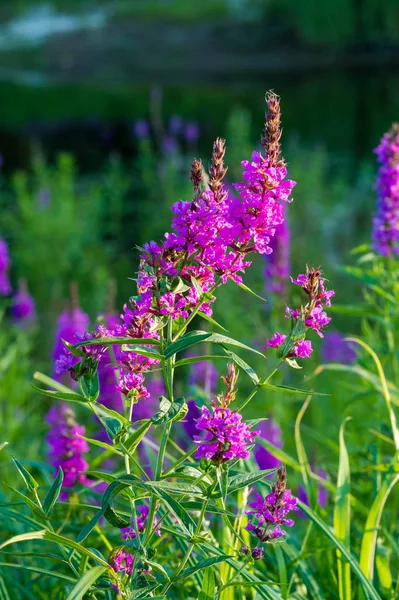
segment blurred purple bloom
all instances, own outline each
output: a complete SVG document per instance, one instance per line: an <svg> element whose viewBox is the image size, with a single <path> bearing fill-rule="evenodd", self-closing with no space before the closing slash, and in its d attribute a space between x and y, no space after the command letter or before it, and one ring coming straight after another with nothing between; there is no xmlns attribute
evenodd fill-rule
<svg viewBox="0 0 399 600"><path fill-rule="evenodd" d="M161 148L162 152L166 155L175 154L178 152L178 145L177 140L173 137L167 135L163 137L161 144Z"/></svg>
<svg viewBox="0 0 399 600"><path fill-rule="evenodd" d="M10 294L12 290L8 275L9 262L9 254L8 247L5 241L0 237L0 295L6 295Z"/></svg>
<svg viewBox="0 0 399 600"><path fill-rule="evenodd" d="M149 126L147 121L143 119L142 119L140 120L139 120L134 124L133 129L135 136L139 139L145 139L149 137Z"/></svg>
<svg viewBox="0 0 399 600"><path fill-rule="evenodd" d="M89 451L87 442L80 437L85 435L85 427L76 423L74 411L69 407L63 404L59 404L48 411L46 418L47 423L52 427L47 436L47 441L50 447L49 454L49 458L52 465L57 468L61 467L64 474L63 487L73 488L77 482L85 485L90 484L84 475L88 468L88 464L83 457L83 454Z"/></svg>
<svg viewBox="0 0 399 600"><path fill-rule="evenodd" d="M137 521L137 528L139 533L144 533L147 523L149 511L149 506L145 505L136 505ZM133 526L132 527L121 528L121 534L124 540L128 540L136 538L136 532ZM152 527L155 528L155 535L161 535L160 526L157 527L158 523L157 517L154 517L152 524Z"/></svg>
<svg viewBox="0 0 399 600"><path fill-rule="evenodd" d="M328 331L325 335L321 349L322 361L326 363L331 362L336 362L344 364L351 364L356 360L357 356L356 352L349 342L345 341L344 337L339 331Z"/></svg>
<svg viewBox="0 0 399 600"><path fill-rule="evenodd" d="M0 272L0 295L4 295L5 296L10 294L12 290L10 282L7 273L3 272Z"/></svg>
<svg viewBox="0 0 399 600"><path fill-rule="evenodd" d="M377 175L376 186L378 198L377 212L373 220L373 248L382 255L386 256L392 253L399 255L399 124L393 124L391 130L384 135L375 151L380 166Z"/></svg>
<svg viewBox="0 0 399 600"><path fill-rule="evenodd" d="M182 130L184 122L182 117L178 115L174 115L170 118L169 123L169 125L168 130L170 134L170 135L175 136L179 134Z"/></svg>
<svg viewBox="0 0 399 600"><path fill-rule="evenodd" d="M21 283L20 288L13 298L11 308L11 314L13 319L17 322L21 322L34 319L35 313L35 305L33 297L29 294L25 283Z"/></svg>
<svg viewBox="0 0 399 600"><path fill-rule="evenodd" d="M184 136L185 140L189 143L193 143L197 141L199 137L199 127L196 123L190 122L192 123L187 123L184 127Z"/></svg>
<svg viewBox="0 0 399 600"><path fill-rule="evenodd" d="M38 206L42 208L49 206L51 202L51 195L49 190L47 189L40 189L38 193L37 200Z"/></svg>
<svg viewBox="0 0 399 600"><path fill-rule="evenodd" d="M267 419L269 420L261 422L258 426L260 437L266 440L278 449L282 448L283 442L281 429L277 423L271 419ZM271 452L258 443L255 447L254 453L256 461L260 469L274 469L278 467L280 463L280 460L274 456Z"/></svg>
<svg viewBox="0 0 399 600"><path fill-rule="evenodd" d="M190 369L189 380L189 384L192 386L197 386L206 392L207 396L211 396L215 393L215 389L218 377L218 372L212 361L206 360L193 363Z"/></svg>
<svg viewBox="0 0 399 600"><path fill-rule="evenodd" d="M326 488L321 484L317 484L317 503L319 507L323 508L326 506L328 498L328 493ZM309 498L306 491L302 485L299 485L297 495L299 500L308 506L310 506ZM319 477L324 480L327 480L327 474L322 468L318 468L316 472ZM307 516L301 509L298 514L303 518L307 518Z"/></svg>

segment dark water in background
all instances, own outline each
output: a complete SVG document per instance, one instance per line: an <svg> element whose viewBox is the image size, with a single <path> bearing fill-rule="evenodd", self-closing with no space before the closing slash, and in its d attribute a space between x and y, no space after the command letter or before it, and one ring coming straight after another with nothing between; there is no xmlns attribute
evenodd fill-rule
<svg viewBox="0 0 399 600"><path fill-rule="evenodd" d="M225 135L227 121L233 107L245 107L252 116L252 132L254 141L258 138L263 122L265 91L272 88L282 97L284 135L297 138L305 147L322 146L345 160L351 169L355 169L362 158L369 157L379 138L399 116L399 70L394 68L385 67L368 69L287 71L270 73L255 70L249 74L241 71L236 74L230 69L225 81L221 81L211 75L209 81L191 82L169 82L167 76L135 84L135 72L127 82L91 82L33 85L22 83L0 83L0 149L6 171L26 166L34 143L40 142L49 157L62 150L73 152L81 169L85 171L95 171L109 154L116 151L127 158L135 153L135 146L132 125L137 119L152 116L165 122L173 115L182 115L186 120L198 122L201 133L199 145L207 153L212 140L217 135Z"/></svg>

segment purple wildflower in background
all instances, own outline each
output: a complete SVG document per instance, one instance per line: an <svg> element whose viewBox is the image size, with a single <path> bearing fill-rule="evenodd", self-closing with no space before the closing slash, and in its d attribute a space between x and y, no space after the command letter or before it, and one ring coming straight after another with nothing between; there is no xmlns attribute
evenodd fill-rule
<svg viewBox="0 0 399 600"><path fill-rule="evenodd" d="M272 444L277 448L281 449L283 443L281 430L278 424L270 418L266 421L263 421L258 425L260 437L266 440ZM278 467L281 461L273 455L270 451L258 443L255 447L254 454L257 463L260 469L264 470L269 469L274 469Z"/></svg>
<svg viewBox="0 0 399 600"><path fill-rule="evenodd" d="M145 139L149 137L149 126L147 121L143 119L137 121L136 122L133 127L133 129L135 136L139 139Z"/></svg>
<svg viewBox="0 0 399 600"><path fill-rule="evenodd" d="M218 377L218 372L212 361L206 360L193 363L190 369L189 380L189 384L192 386L196 386L202 389L209 397L214 394Z"/></svg>
<svg viewBox="0 0 399 600"><path fill-rule="evenodd" d="M37 197L37 203L40 208L44 208L50 205L51 201L51 194L49 190L44 188L39 190Z"/></svg>
<svg viewBox="0 0 399 600"><path fill-rule="evenodd" d="M196 430L205 431L204 437L195 436L194 440L198 445L195 457L199 459L203 458L210 460L216 464L222 464L232 459L239 458L245 459L249 457L248 445L253 443L254 439L258 432L251 432L249 427L246 423L242 421L242 415L224 407L215 407L210 411L205 405L201 409L201 416L196 421Z"/></svg>
<svg viewBox="0 0 399 600"><path fill-rule="evenodd" d="M162 152L166 155L170 155L175 154L178 152L178 144L176 138L173 137L169 135L167 135L163 137L161 144L161 148Z"/></svg>
<svg viewBox="0 0 399 600"><path fill-rule="evenodd" d="M64 474L63 487L72 488L78 483L85 485L90 484L84 475L88 468L88 464L82 454L89 452L88 443L79 436L85 436L85 427L76 423L74 410L63 404L59 404L55 407L53 407L47 412L46 420L51 428L47 436L47 441L49 445L49 458L52 465L57 468L61 467Z"/></svg>
<svg viewBox="0 0 399 600"><path fill-rule="evenodd" d="M149 507L146 505L136 505L137 519L137 528L139 533L144 533L147 523L149 511ZM132 527L121 528L121 534L124 540L128 540L136 538L136 530ZM152 523L152 527L155 528L155 535L161 535L160 526L158 526L158 520L155 516Z"/></svg>
<svg viewBox="0 0 399 600"><path fill-rule="evenodd" d="M182 117L178 115L174 115L170 118L169 123L168 130L171 136L175 136L179 134L182 130L183 128L184 122Z"/></svg>
<svg viewBox="0 0 399 600"><path fill-rule="evenodd" d="M351 364L356 360L357 356L356 352L349 342L345 341L344 337L339 331L330 331L326 333L321 349L322 361L326 363L331 362L338 362L344 364Z"/></svg>
<svg viewBox="0 0 399 600"><path fill-rule="evenodd" d="M11 286L8 275L9 263L9 256L8 247L5 241L0 237L0 295L8 295L12 292Z"/></svg>
<svg viewBox="0 0 399 600"><path fill-rule="evenodd" d="M252 557L254 561L261 560L263 557L264 550L263 547L256 547L252 549L251 554Z"/></svg>
<svg viewBox="0 0 399 600"><path fill-rule="evenodd" d="M28 293L26 282L22 279L19 283L19 288L17 292L14 296L12 300L11 310L11 314L14 321L19 323L23 322L32 321L35 316L35 305L33 297Z"/></svg>
<svg viewBox="0 0 399 600"><path fill-rule="evenodd" d="M284 221L276 227L274 236L271 241L270 246L274 252L270 254L265 255L265 267L264 271L265 281L265 290L267 294L276 294L281 295L285 294L290 270L290 233L287 219L287 215L284 213ZM284 212L286 213L286 205L284 205Z"/></svg>
<svg viewBox="0 0 399 600"><path fill-rule="evenodd" d="M60 379L63 372L72 368L80 359L71 355L64 346L62 340L72 343L77 343L76 334L84 332L87 330L89 323L89 316L78 306L77 291L74 286L71 290L73 309L64 311L59 317L57 323L57 328L55 336L55 342L53 348L52 355L54 362L54 371L53 375L55 379Z"/></svg>
<svg viewBox="0 0 399 600"><path fill-rule="evenodd" d="M262 542L267 542L286 536L286 531L280 528L282 524L292 528L294 521L286 518L290 511L297 511L297 499L292 496L291 490L286 490L286 471L283 465L279 469L276 483L273 485L271 493L264 497L258 494L254 503L248 504L253 510L245 512L248 515L253 515L257 524L249 523L246 528Z"/></svg>
<svg viewBox="0 0 399 600"><path fill-rule="evenodd" d="M377 156L377 160L380 165L377 176L376 183L377 195L378 199L377 206L377 212L373 220L373 242L372 247L381 255L386 256L391 253L399 255L399 124L393 124L391 130L384 135L381 140L379 146L374 150Z"/></svg>
<svg viewBox="0 0 399 600"><path fill-rule="evenodd" d="M199 131L199 126L195 123L188 123L184 126L184 130L183 132L185 140L189 143L194 143L198 140L200 132Z"/></svg>
<svg viewBox="0 0 399 600"><path fill-rule="evenodd" d="M328 493L326 488L322 484L318 483L317 488L317 504L320 508L324 508L326 506L328 498ZM298 485L298 499L302 502L308 506L310 506L310 502L307 493L305 489L302 485ZM322 479L327 481L327 474L322 468L318 468L316 472L318 476ZM307 516L301 509L297 514L303 518L307 518Z"/></svg>

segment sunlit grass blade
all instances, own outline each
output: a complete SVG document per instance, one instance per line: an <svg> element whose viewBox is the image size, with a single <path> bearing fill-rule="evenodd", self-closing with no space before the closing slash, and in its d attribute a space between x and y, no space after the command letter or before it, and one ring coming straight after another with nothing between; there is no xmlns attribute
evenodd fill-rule
<svg viewBox="0 0 399 600"><path fill-rule="evenodd" d="M334 531L336 536L349 551L350 549L350 524L351 520L350 507L350 466L348 452L345 444L344 433L345 421L341 426L339 436L340 442L339 465L337 483L337 490L334 509ZM344 560L341 552L337 550L339 596L341 600L351 600L351 577L350 566L348 562Z"/></svg>
<svg viewBox="0 0 399 600"><path fill-rule="evenodd" d="M298 503L299 508L309 516L309 517L316 525L330 540L334 545L342 554L349 563L352 571L356 576L360 583L366 595L369 600L381 600L381 598L372 584L364 574L359 563L355 557L342 543L335 535L329 525L307 505L300 501Z"/></svg>
<svg viewBox="0 0 399 600"><path fill-rule="evenodd" d="M106 569L101 566L95 566L84 573L68 596L66 600L81 600L96 580L104 573Z"/></svg>
<svg viewBox="0 0 399 600"><path fill-rule="evenodd" d="M367 518L361 545L360 558L360 565L366 577L373 581L374 569L374 564L377 542L377 538L384 506L391 491L399 480L399 473L393 477L387 476L383 482L381 488L372 505Z"/></svg>

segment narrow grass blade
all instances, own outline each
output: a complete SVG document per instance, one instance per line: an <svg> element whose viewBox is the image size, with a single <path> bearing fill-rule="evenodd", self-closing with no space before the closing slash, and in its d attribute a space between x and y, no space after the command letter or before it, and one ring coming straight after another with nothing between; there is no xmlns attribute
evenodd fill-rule
<svg viewBox="0 0 399 600"><path fill-rule="evenodd" d="M345 546L350 552L350 467L348 452L345 443L344 434L345 420L340 429L339 437L340 441L339 464L337 483L337 490L334 509L334 531L336 536ZM343 557L341 552L337 549L338 574L339 596L341 600L351 600L351 578L350 565Z"/></svg>

